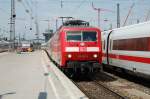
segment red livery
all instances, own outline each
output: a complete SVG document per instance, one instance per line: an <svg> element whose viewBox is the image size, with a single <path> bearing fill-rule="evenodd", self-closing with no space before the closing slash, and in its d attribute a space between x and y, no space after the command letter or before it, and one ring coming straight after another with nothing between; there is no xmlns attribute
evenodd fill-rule
<svg viewBox="0 0 150 99"><path fill-rule="evenodd" d="M86 24L85 21L75 20L71 20L73 21L66 22L65 25L61 26L51 39L49 40L48 44L48 48L47 50L51 58L58 64L61 69L67 70L69 69L75 71L78 69L79 70L92 70L95 68L99 68L101 63L102 63L102 56L101 39L101 32L98 28L92 27L89 26L87 22ZM78 25L75 25L76 24Z"/></svg>

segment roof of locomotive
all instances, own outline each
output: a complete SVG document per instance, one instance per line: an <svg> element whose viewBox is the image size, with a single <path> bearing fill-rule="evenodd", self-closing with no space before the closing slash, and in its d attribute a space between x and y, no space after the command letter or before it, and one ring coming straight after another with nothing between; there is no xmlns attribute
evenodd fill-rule
<svg viewBox="0 0 150 99"><path fill-rule="evenodd" d="M101 33L101 31L98 27L94 27L89 25L89 22L84 21L80 20L69 20L64 23L63 24L63 25L58 28L60 29L57 29L56 33L63 31L88 31L93 30L100 31Z"/></svg>
<svg viewBox="0 0 150 99"><path fill-rule="evenodd" d="M58 30L66 30L70 29L71 30L75 30L79 29L80 30L85 30L83 29L88 30L93 29L97 30L101 30L97 27L90 26L86 27L88 26L63 26Z"/></svg>
<svg viewBox="0 0 150 99"><path fill-rule="evenodd" d="M64 22L63 25L64 26L81 26L81 25L85 26L89 26L90 25L89 22L81 20L68 20Z"/></svg>
<svg viewBox="0 0 150 99"><path fill-rule="evenodd" d="M97 27L90 26L89 22L81 20L67 20L67 21L63 23L63 24L59 29L59 30L64 29L62 30L67 29L80 29L78 28L83 29L100 29Z"/></svg>

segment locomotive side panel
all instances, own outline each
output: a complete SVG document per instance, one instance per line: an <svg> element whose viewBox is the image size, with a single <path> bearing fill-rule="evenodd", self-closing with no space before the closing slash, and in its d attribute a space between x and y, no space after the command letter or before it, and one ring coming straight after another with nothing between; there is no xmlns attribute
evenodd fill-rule
<svg viewBox="0 0 150 99"><path fill-rule="evenodd" d="M48 45L48 49L47 50L51 58L57 62L59 65L61 62L61 46L60 48L61 44L61 34L60 36L61 33L60 32L56 32L53 37L49 40Z"/></svg>

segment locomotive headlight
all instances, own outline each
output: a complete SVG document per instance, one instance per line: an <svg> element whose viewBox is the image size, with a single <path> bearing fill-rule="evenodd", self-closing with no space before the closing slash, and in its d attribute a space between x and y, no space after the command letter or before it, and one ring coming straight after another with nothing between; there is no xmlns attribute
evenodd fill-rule
<svg viewBox="0 0 150 99"><path fill-rule="evenodd" d="M70 54L68 54L68 58L71 58L73 56Z"/></svg>
<svg viewBox="0 0 150 99"><path fill-rule="evenodd" d="M97 54L94 54L93 57L96 58L98 57Z"/></svg>

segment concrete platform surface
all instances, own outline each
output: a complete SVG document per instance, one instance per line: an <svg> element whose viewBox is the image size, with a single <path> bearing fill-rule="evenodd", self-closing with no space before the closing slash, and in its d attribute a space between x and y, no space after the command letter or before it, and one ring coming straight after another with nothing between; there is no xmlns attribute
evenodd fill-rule
<svg viewBox="0 0 150 99"><path fill-rule="evenodd" d="M0 53L0 99L55 99L53 91L50 89L52 89L50 85L49 83L48 85L47 79L44 75L44 72L41 61L41 52L35 52L31 53L24 53L20 54L12 53L3 54L5 53Z"/></svg>
<svg viewBox="0 0 150 99"><path fill-rule="evenodd" d="M69 96L71 95L64 92L66 92L65 90L67 89L63 89L57 81L58 78L53 74L51 73L52 75L45 76L44 74L48 72L50 74L49 70L45 70L47 69L45 67L47 63L45 62L47 59L43 58L47 56L45 56L43 57L43 51L37 51L33 52L19 54L15 53L0 53L0 99L75 99L75 97L73 96ZM78 93L78 91L76 95L80 98L77 99L86 99L86 96L85 96L79 92L79 96L77 95ZM57 88L55 88L55 87L57 83Z"/></svg>
<svg viewBox="0 0 150 99"><path fill-rule="evenodd" d="M46 73L47 71L48 75L48 77L47 75L49 81L53 87L54 93L55 91L55 97L56 95L57 99L88 99L87 95L86 97L85 94L78 89L77 86L74 85L70 79L67 78L69 77L67 77L61 72L60 71L49 59L46 53L43 50L42 55L43 53L42 57L43 56L42 60L43 58L43 63L44 63L43 67Z"/></svg>

